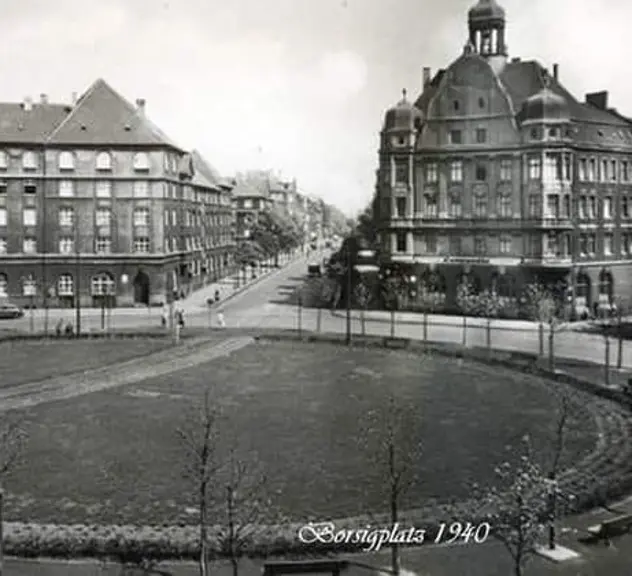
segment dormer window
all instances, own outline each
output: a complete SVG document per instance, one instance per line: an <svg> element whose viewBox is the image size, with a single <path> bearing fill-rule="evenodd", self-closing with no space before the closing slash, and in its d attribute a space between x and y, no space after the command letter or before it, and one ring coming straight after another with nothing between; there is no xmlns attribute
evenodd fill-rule
<svg viewBox="0 0 632 576"><path fill-rule="evenodd" d="M532 128L530 133L531 139L535 139L534 140L538 139L538 132L537 128Z"/></svg>
<svg viewBox="0 0 632 576"><path fill-rule="evenodd" d="M107 171L111 170L111 155L107 152L104 151L99 153L96 158L96 169L98 170Z"/></svg>
<svg viewBox="0 0 632 576"><path fill-rule="evenodd" d="M454 100L453 103L453 110L455 111L459 111L460 107L460 103L458 100Z"/></svg>
<svg viewBox="0 0 632 576"><path fill-rule="evenodd" d="M480 109L484 109L485 107L485 99L481 97L478 100L478 104Z"/></svg>
<svg viewBox="0 0 632 576"><path fill-rule="evenodd" d="M25 151L22 157L22 163L23 169L28 170L32 170L37 169L37 158L34 152L30 151Z"/></svg>
<svg viewBox="0 0 632 576"><path fill-rule="evenodd" d="M549 129L549 137L552 138L557 138L558 134L558 132L557 128L553 127Z"/></svg>
<svg viewBox="0 0 632 576"><path fill-rule="evenodd" d="M139 171L149 171L149 159L147 154L143 152L139 152L134 155L133 166L134 170Z"/></svg>
<svg viewBox="0 0 632 576"><path fill-rule="evenodd" d="M72 153L68 151L64 151L59 154L58 165L60 170L74 170L74 157Z"/></svg>

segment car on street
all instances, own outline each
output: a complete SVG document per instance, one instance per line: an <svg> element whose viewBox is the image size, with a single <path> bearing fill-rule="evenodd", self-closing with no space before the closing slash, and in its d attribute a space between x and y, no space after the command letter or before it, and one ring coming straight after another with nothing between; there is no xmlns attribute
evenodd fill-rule
<svg viewBox="0 0 632 576"><path fill-rule="evenodd" d="M24 315L24 311L16 305L10 303L4 302L6 303L0 303L0 319L13 319L22 318Z"/></svg>

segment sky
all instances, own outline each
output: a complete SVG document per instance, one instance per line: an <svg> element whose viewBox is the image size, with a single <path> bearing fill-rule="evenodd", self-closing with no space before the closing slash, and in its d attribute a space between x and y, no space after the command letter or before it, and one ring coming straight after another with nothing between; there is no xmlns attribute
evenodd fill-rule
<svg viewBox="0 0 632 576"><path fill-rule="evenodd" d="M421 92L423 67L444 68L459 56L467 39L467 12L473 0L57 0L4 0L0 26L0 101L16 101L46 93L53 102L70 102L72 92L83 93L99 76L130 101L145 98L148 116L184 149L197 149L225 176L250 169L273 169L286 178L296 178L301 191L319 196L352 216L368 204L374 192L379 134L385 110L399 101L404 87L412 100ZM499 0L507 13L507 43L510 57L535 58L547 67L559 62L561 82L578 98L591 91L609 89L611 105L632 116L632 82L626 78L628 50L624 43L632 16L632 3L627 0Z"/></svg>

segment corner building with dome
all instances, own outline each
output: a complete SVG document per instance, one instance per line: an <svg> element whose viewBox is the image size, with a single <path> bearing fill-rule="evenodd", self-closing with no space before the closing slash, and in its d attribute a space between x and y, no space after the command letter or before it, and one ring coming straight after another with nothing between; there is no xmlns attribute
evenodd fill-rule
<svg viewBox="0 0 632 576"><path fill-rule="evenodd" d="M383 271L407 279L412 285L425 279L425 285L438 294L445 310L456 309L457 286L467 277L476 290L494 290L509 303L518 301L526 285L537 281L555 288L555 292L577 315L608 312L614 303L632 301L632 121L609 106L607 91L587 94L581 102L563 87L556 63L549 70L536 61L508 57L505 39L505 11L493 0L481 0L468 12L469 38L459 58L433 75L428 67L423 69L423 91L415 101L408 98L405 91L402 100L386 112L380 138L379 165L375 206ZM409 307L415 308L415 290L412 286Z"/></svg>

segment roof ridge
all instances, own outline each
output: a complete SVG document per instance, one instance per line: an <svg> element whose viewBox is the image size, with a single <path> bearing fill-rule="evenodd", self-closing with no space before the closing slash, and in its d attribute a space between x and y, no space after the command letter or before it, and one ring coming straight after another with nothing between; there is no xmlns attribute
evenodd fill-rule
<svg viewBox="0 0 632 576"><path fill-rule="evenodd" d="M87 96L95 91L97 86L99 82L106 83L103 79L99 78L92 83L92 84L84 93L81 97L79 97L75 106L73 106L70 112L45 139L48 144L59 131L68 121L72 116L76 114L76 111L82 107L85 103Z"/></svg>

